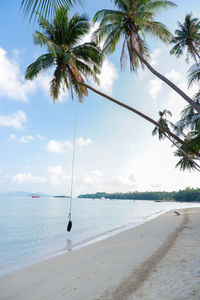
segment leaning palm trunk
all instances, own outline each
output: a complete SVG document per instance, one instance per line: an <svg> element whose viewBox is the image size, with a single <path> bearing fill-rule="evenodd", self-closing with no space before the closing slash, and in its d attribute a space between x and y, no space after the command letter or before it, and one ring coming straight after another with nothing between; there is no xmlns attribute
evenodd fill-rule
<svg viewBox="0 0 200 300"><path fill-rule="evenodd" d="M154 69L135 48L133 46L133 50L137 56L140 60L152 73L163 81L175 91L185 100L199 113L200 113L200 106L198 105L188 96L179 88L173 83L164 76Z"/></svg>
<svg viewBox="0 0 200 300"><path fill-rule="evenodd" d="M184 156L188 158L188 159L194 163L194 168L198 171L200 172L200 167L187 153L183 150L182 149L182 148L177 145L165 132L165 135L174 146L178 148L181 153L185 155Z"/></svg>
<svg viewBox="0 0 200 300"><path fill-rule="evenodd" d="M174 134L168 129L161 125L157 122L139 111L130 106L119 101L107 95L85 83L78 81L79 84L89 89L95 93L121 106L131 111L145 119L161 129L162 131L166 133L174 139L179 143L185 146L191 151L199 158L200 158L200 153L197 152L193 149L186 143Z"/></svg>

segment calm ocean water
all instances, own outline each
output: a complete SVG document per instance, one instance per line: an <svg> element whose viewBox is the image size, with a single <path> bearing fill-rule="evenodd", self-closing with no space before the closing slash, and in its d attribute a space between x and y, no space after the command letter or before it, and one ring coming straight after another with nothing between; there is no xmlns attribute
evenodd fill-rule
<svg viewBox="0 0 200 300"><path fill-rule="evenodd" d="M167 211L174 209L190 207L200 207L200 204L182 203L159 203L151 201L115 200L102 200L74 199L72 215L73 225L72 230L69 234L67 230L69 199L53 198L42 198L38 199L26 198L0 198L0 274L3 274L23 266L36 262L65 251L70 251L75 248L87 244L114 234L127 228L134 227Z"/></svg>

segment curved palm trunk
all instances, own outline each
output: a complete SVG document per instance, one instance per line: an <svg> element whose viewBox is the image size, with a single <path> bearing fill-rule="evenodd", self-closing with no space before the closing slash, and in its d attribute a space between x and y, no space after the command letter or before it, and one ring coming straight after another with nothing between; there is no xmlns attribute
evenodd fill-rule
<svg viewBox="0 0 200 300"><path fill-rule="evenodd" d="M194 163L195 167L196 170L200 172L200 167L190 156L175 143L174 142L166 133L165 135L173 145L177 147L184 155L185 156Z"/></svg>
<svg viewBox="0 0 200 300"><path fill-rule="evenodd" d="M175 91L185 100L200 114L200 106L198 105L188 96L179 88L173 83L164 76L154 69L140 54L133 46L133 50L137 56L146 66L152 73L163 81Z"/></svg>
<svg viewBox="0 0 200 300"><path fill-rule="evenodd" d="M99 91L85 83L78 81L79 84L89 89L95 93L125 108L131 111L145 119L153 124L158 127L165 132L174 139L181 144L185 146L191 151L198 157L200 158L200 153L199 153L194 150L187 144L174 134L169 130L164 127L154 120L137 110L132 107L117 100Z"/></svg>

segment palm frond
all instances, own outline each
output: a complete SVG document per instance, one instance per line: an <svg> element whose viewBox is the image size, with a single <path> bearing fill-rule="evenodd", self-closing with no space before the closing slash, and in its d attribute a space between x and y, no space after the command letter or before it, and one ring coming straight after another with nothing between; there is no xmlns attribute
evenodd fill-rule
<svg viewBox="0 0 200 300"><path fill-rule="evenodd" d="M146 22L143 26L143 30L150 35L157 38L166 43L170 42L172 38L172 35L165 25L159 22L153 21L149 21L151 22Z"/></svg>
<svg viewBox="0 0 200 300"><path fill-rule="evenodd" d="M167 27L163 24L154 20L155 14L176 5L172 2L163 0L114 0L114 4L118 10L107 10L109 9L99 10L94 17L93 22L100 21L100 26L93 35L98 43L104 41L104 51L109 54L113 53L122 36L123 36L124 40L122 48L120 60L121 68L125 67L125 62L128 52L131 71L135 71L140 64L143 68L144 66L143 60L138 58L137 51L144 59L149 60L149 50L145 40L145 35L151 35L159 39L164 42L168 42L171 40L172 36Z"/></svg>
<svg viewBox="0 0 200 300"><path fill-rule="evenodd" d="M194 158L191 158L191 159L187 157L179 150L178 149L175 153L175 156L179 157L180 159L178 163L177 163L175 167L179 167L181 171L189 170L190 172L193 171L198 170L199 172L199 167L198 169L195 161Z"/></svg>
<svg viewBox="0 0 200 300"><path fill-rule="evenodd" d="M147 9L149 9L150 8L153 12L157 14L158 13L168 10L169 8L173 8L178 6L174 3L170 1L158 0L156 1L149 1L149 3L147 3Z"/></svg>
<svg viewBox="0 0 200 300"><path fill-rule="evenodd" d="M75 0L22 0L21 3L21 8L25 17L25 18L29 17L29 22L36 19L38 14L44 18L53 20L52 19L55 15L55 11L61 7L69 8L73 6L75 2L78 2ZM81 2L80 0L78 1Z"/></svg>
<svg viewBox="0 0 200 300"><path fill-rule="evenodd" d="M37 77L40 72L43 71L44 71L53 66L54 62L54 56L53 58L52 54L47 53L39 57L35 62L28 66L27 70L26 68L25 79L28 80L32 80Z"/></svg>
<svg viewBox="0 0 200 300"><path fill-rule="evenodd" d="M54 66L55 70L53 76L50 86L50 91L54 102L57 100L62 87L68 89L70 89L72 98L75 92L79 100L82 101L84 96L88 95L87 89L78 83L88 79L90 76L97 83L99 84L98 74L100 74L100 70L104 59L104 55L99 47L94 42L81 44L81 40L84 38L85 34L89 32L90 28L90 23L88 18L85 14L80 16L76 14L70 18L68 13L68 9L64 8L61 8L56 12L54 20L50 23L40 16L40 26L43 32L35 31L34 40L37 45L44 46L48 49L48 54L41 56L32 64L26 69L26 79L34 79L41 70L45 70L50 66Z"/></svg>
<svg viewBox="0 0 200 300"><path fill-rule="evenodd" d="M188 74L188 82L189 88L193 83L198 82L200 81L200 63L197 63L195 64L189 69Z"/></svg>
<svg viewBox="0 0 200 300"><path fill-rule="evenodd" d="M192 14L186 14L185 19L183 24L179 22L178 21L178 25L179 29L175 30L175 35L176 36L171 39L171 43L174 44L173 48L171 49L170 54L175 55L178 57L183 54L183 50L186 49L187 51L186 61L189 62L189 58L190 56L197 62L200 58L199 51L200 53L200 21L196 18L192 18Z"/></svg>

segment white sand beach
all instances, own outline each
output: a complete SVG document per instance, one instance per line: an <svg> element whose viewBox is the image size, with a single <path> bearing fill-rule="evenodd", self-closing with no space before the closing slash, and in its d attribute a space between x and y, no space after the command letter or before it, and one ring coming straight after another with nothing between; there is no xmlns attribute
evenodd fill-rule
<svg viewBox="0 0 200 300"><path fill-rule="evenodd" d="M181 215L179 217L172 211L135 228L127 230L104 240L75 251L64 254L58 256L0 277L0 299L29 300L49 299L81 300L114 299L118 300L129 299L163 300L180 299L200 299L200 209L196 208L180 210Z"/></svg>

